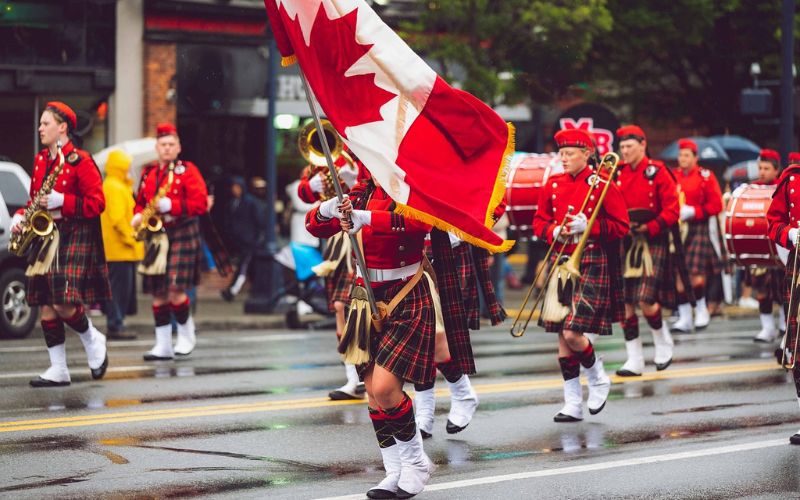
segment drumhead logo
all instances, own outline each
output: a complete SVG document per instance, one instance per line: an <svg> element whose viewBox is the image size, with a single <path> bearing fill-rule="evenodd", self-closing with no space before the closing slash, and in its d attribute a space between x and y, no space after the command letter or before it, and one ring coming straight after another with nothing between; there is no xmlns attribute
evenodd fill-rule
<svg viewBox="0 0 800 500"><path fill-rule="evenodd" d="M614 143L614 135L612 131L597 127L595 127L593 117L588 117L578 118L577 120L567 117L559 118L559 125L561 130L580 129L585 130L593 135L596 145L597 151L600 156L613 151Z"/></svg>

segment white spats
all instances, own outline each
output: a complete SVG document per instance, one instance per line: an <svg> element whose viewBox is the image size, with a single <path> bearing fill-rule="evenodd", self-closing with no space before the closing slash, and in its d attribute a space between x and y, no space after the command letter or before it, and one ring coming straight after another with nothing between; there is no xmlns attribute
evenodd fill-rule
<svg viewBox="0 0 800 500"><path fill-rule="evenodd" d="M396 498L401 468L401 463L398 446L396 444L392 446L380 449L386 474L385 478L377 485L367 492L367 497L373 499Z"/></svg>
<svg viewBox="0 0 800 500"><path fill-rule="evenodd" d="M434 422L435 400L434 388L424 390L415 391L414 404L416 424L423 436L428 437L432 435Z"/></svg>
<svg viewBox="0 0 800 500"><path fill-rule="evenodd" d="M564 380L564 397L565 403L554 419L557 422L565 422L582 420L583 416L582 401L583 403L581 385L579 376L568 380ZM565 418L559 418L563 415Z"/></svg>
<svg viewBox="0 0 800 500"><path fill-rule="evenodd" d="M691 332L693 328L692 315L692 309L691 304L687 303L678 305L678 319L672 326L672 330L681 331L679 332L687 333Z"/></svg>
<svg viewBox="0 0 800 500"><path fill-rule="evenodd" d="M697 304L695 310L694 328L698 329L702 329L708 326L710 319L710 315L708 311L705 298L697 299Z"/></svg>
<svg viewBox="0 0 800 500"><path fill-rule="evenodd" d="M410 441L404 442L396 439L397 446L401 464L401 470L398 485L397 498L409 498L422 492L428 481L435 467L433 463L425 453L423 447L423 441L418 428L415 436Z"/></svg>
<svg viewBox="0 0 800 500"><path fill-rule="evenodd" d="M172 343L172 326L168 324L168 325L157 326L155 329L156 345L144 354L144 358L146 361L157 360L166 360L175 358Z"/></svg>
<svg viewBox="0 0 800 500"><path fill-rule="evenodd" d="M196 344L195 326L192 315L190 315L185 324L177 324L177 340L174 347L174 354L181 356L189 355L193 350Z"/></svg>
<svg viewBox="0 0 800 500"><path fill-rule="evenodd" d="M51 366L43 373L39 376L41 380L63 384L69 384L71 380L67 365L65 344L61 344L53 347L49 347L48 350Z"/></svg>
<svg viewBox="0 0 800 500"><path fill-rule="evenodd" d="M661 329L652 329L652 333L655 347L654 362L658 371L664 370L671 364L673 357L673 352L674 342L667 326L663 325Z"/></svg>
<svg viewBox="0 0 800 500"><path fill-rule="evenodd" d="M588 393L587 404L590 414L594 415L600 412L604 408L610 390L611 382L604 369L603 363L601 358L597 357L594 365L586 370L588 382Z"/></svg>
<svg viewBox="0 0 800 500"><path fill-rule="evenodd" d="M756 336L753 341L758 342L771 343L778 337L778 330L776 326L774 316L770 313L768 314L760 314L760 319L762 328Z"/></svg>
<svg viewBox="0 0 800 500"><path fill-rule="evenodd" d="M451 408L448 417L447 433L453 434L461 431L469 424L477 408L479 402L476 394L467 375L463 375L455 383L447 382L451 393Z"/></svg>
<svg viewBox="0 0 800 500"><path fill-rule="evenodd" d="M358 373L355 365L349 363L345 363L346 383L341 387L329 393L329 398L333 400L363 399L365 394L361 387L359 380Z"/></svg>
<svg viewBox="0 0 800 500"><path fill-rule="evenodd" d="M83 344L87 356L88 366L92 369L99 369L105 361L107 353L106 346L106 337L94 327L90 319L87 318L89 326L88 331L79 334L80 339Z"/></svg>
<svg viewBox="0 0 800 500"><path fill-rule="evenodd" d="M641 336L635 339L626 341L625 344L627 355L627 360L616 372L616 374L623 377L640 376L644 369L644 360Z"/></svg>

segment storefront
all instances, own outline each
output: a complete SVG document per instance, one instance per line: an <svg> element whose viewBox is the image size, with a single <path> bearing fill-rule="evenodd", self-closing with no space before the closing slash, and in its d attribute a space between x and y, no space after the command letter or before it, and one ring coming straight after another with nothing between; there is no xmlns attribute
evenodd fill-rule
<svg viewBox="0 0 800 500"><path fill-rule="evenodd" d="M37 129L40 114L47 100L62 100L70 104L78 114L78 132L83 136L84 148L97 151L108 143L109 96L113 93L115 84L115 56L116 0L91 0L81 1L67 0L35 1L0 0L0 116L0 155L29 168L34 155L39 148Z"/></svg>

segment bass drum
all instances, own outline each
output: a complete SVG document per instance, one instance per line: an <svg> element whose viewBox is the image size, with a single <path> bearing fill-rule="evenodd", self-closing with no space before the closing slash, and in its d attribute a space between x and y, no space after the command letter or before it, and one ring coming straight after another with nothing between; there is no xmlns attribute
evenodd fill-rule
<svg viewBox="0 0 800 500"><path fill-rule="evenodd" d="M773 194L777 186L769 185L743 184L734 190L727 203L724 215L724 239L728 255L737 265L744 266L771 267L782 267L785 261L786 249L774 243L769 237L766 215L770 205Z"/></svg>
<svg viewBox="0 0 800 500"><path fill-rule="evenodd" d="M549 176L564 171L559 158L556 154L549 154L517 153L512 160L506 183L506 210L509 220L509 230L513 232L513 238L523 241L532 239L532 224L534 215L538 207L539 196L543 186Z"/></svg>

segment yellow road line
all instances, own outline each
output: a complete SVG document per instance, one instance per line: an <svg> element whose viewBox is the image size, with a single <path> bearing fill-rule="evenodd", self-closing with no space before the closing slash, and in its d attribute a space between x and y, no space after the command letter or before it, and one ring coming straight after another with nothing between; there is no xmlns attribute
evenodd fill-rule
<svg viewBox="0 0 800 500"><path fill-rule="evenodd" d="M118 412L56 418L0 422L0 433L18 432L33 430L53 429L149 421L204 417L208 416L241 414L365 404L365 400L333 401L323 397L262 402L213 405L142 411ZM730 364L697 368L675 369L659 372L648 372L639 377L628 378L612 377L612 382L616 384L695 377L714 376L780 370L774 362ZM562 388L563 381L559 378L475 385L476 391L480 394L509 393ZM446 389L438 389L436 395L443 396L448 393Z"/></svg>

